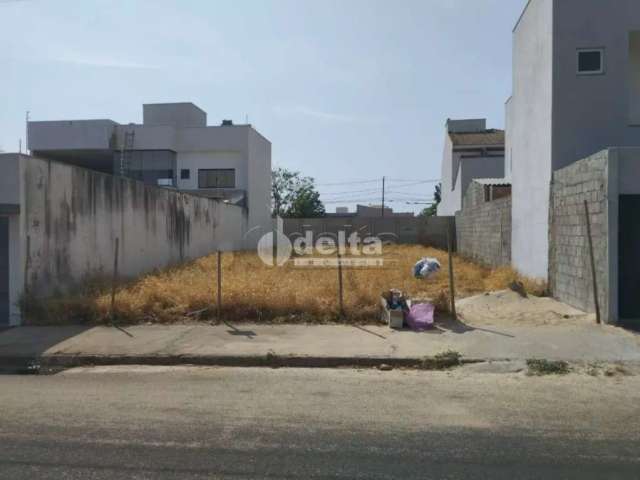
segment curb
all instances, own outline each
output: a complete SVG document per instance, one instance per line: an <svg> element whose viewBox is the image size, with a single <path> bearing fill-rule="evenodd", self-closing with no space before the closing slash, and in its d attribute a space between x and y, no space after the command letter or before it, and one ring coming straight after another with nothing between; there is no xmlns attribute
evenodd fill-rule
<svg viewBox="0 0 640 480"><path fill-rule="evenodd" d="M16 370L35 373L40 369L66 369L76 367L130 365L171 366L188 365L203 366L238 367L295 368L377 368L381 367L398 368L408 368L428 370L441 370L461 365L489 361L482 359L460 359L454 362L443 362L431 357L414 358L366 357L329 357L269 354L260 356L212 355L201 356L196 355L80 355L12 356L0 356L0 370Z"/></svg>

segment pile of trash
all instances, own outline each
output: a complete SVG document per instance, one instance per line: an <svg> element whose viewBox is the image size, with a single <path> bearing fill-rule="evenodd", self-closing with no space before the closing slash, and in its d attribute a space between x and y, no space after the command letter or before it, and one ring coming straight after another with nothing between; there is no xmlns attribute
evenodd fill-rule
<svg viewBox="0 0 640 480"><path fill-rule="evenodd" d="M427 279L432 278L437 275L441 268L441 265L437 259L433 258L426 257L421 259L414 265L413 270L413 274L415 278Z"/></svg>
<svg viewBox="0 0 640 480"><path fill-rule="evenodd" d="M413 304L411 300L404 295L400 290L392 289L382 295L381 301L382 311L382 320L390 326L390 328L399 329L407 327L417 331L421 331L434 327L434 322L435 306L430 303L417 303ZM415 278L427 280L435 277L441 269L441 264L437 259L426 257L419 260L413 267L412 273Z"/></svg>
<svg viewBox="0 0 640 480"><path fill-rule="evenodd" d="M401 291L393 289L385 293L382 298L382 320L392 328L399 329L407 327L417 331L424 331L434 326L434 320L435 306L430 303L421 303L413 304L411 300L405 297Z"/></svg>

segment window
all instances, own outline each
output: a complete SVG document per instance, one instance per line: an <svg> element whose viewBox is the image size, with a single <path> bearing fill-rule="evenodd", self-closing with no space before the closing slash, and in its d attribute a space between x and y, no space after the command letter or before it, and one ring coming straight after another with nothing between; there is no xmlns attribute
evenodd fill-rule
<svg viewBox="0 0 640 480"><path fill-rule="evenodd" d="M198 188L235 188L235 169L200 169L198 172Z"/></svg>
<svg viewBox="0 0 640 480"><path fill-rule="evenodd" d="M179 177L183 180L187 180L190 179L190 170L188 169L181 169L181 177Z"/></svg>
<svg viewBox="0 0 640 480"><path fill-rule="evenodd" d="M592 75L604 73L604 49L579 49L577 53L577 60L578 64L577 73L581 75Z"/></svg>

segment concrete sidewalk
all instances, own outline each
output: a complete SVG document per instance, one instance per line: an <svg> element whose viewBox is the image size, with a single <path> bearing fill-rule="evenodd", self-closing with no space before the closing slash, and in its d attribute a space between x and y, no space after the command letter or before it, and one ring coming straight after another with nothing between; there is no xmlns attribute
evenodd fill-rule
<svg viewBox="0 0 640 480"><path fill-rule="evenodd" d="M186 364L256 366L306 366L377 365L384 363L395 365L410 365L448 350L459 352L467 360L522 360L530 358L541 358L574 361L640 362L640 335L616 327L580 324L561 326L477 327L457 323L429 332L394 331L382 326L288 325L227 324L212 326L199 324L165 326L157 325L131 326L124 330L108 327L25 327L10 329L0 333L0 365L34 360L53 366L72 366L92 364L144 364L167 365Z"/></svg>

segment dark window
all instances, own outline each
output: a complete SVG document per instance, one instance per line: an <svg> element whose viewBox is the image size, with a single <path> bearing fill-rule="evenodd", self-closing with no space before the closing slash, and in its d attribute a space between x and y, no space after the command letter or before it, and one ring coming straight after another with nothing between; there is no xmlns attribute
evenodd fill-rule
<svg viewBox="0 0 640 480"><path fill-rule="evenodd" d="M598 74L603 73L604 69L603 64L603 50L578 50L578 74Z"/></svg>
<svg viewBox="0 0 640 480"><path fill-rule="evenodd" d="M200 169L198 172L198 188L235 188L235 169Z"/></svg>
<svg viewBox="0 0 640 480"><path fill-rule="evenodd" d="M190 170L188 169L181 169L181 179L183 180L190 179Z"/></svg>

